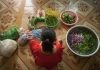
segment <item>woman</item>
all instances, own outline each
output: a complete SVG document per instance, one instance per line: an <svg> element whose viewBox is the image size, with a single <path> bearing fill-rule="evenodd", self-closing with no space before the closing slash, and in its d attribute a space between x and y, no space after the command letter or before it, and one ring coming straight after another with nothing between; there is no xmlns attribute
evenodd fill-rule
<svg viewBox="0 0 100 70"><path fill-rule="evenodd" d="M39 66L41 67L45 67L49 70L50 70L60 62L62 58L62 51L63 53L62 42L61 41L57 41L55 32L54 31L50 29L45 29L47 30L43 30L41 34L41 41L40 41L37 39L36 38L32 39L29 40L29 45L32 53L35 59L35 63Z"/></svg>

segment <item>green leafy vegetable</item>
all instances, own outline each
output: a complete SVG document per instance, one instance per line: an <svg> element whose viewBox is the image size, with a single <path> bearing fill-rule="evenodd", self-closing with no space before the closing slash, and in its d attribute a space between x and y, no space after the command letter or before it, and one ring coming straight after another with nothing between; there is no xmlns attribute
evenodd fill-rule
<svg viewBox="0 0 100 70"><path fill-rule="evenodd" d="M12 27L7 30L1 33L0 34L0 40L8 39L12 39L15 40L19 38L19 34L17 28L18 27Z"/></svg>
<svg viewBox="0 0 100 70"><path fill-rule="evenodd" d="M75 16L71 16L70 14L66 13L65 12L62 16L63 21L69 24L76 22L75 21Z"/></svg>
<svg viewBox="0 0 100 70"><path fill-rule="evenodd" d="M47 16L46 17L46 23L45 24L49 27L55 27L57 25L58 21L58 19L54 16L49 15Z"/></svg>
<svg viewBox="0 0 100 70"><path fill-rule="evenodd" d="M32 30L34 27L37 27L38 22L45 22L45 18L37 17L32 17L32 18L29 22L29 26Z"/></svg>
<svg viewBox="0 0 100 70"><path fill-rule="evenodd" d="M71 34L72 41L71 42L71 47L77 52L81 54L88 54L94 52L95 48L96 50L97 43L97 39L95 35L90 31L86 30L88 31L82 31L79 33L75 33L75 32Z"/></svg>

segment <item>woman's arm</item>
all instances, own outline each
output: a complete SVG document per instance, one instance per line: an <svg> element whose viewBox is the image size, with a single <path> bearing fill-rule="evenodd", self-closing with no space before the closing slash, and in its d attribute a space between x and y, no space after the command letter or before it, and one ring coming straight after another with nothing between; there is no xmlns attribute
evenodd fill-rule
<svg viewBox="0 0 100 70"><path fill-rule="evenodd" d="M30 39L29 42L29 46L32 53L34 57L36 57L38 53L38 51L40 47L40 41L39 40L35 38L36 39Z"/></svg>

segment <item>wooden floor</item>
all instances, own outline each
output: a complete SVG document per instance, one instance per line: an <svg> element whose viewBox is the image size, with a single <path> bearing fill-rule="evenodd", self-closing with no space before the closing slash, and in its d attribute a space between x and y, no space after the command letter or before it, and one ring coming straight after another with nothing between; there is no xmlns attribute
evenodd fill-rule
<svg viewBox="0 0 100 70"><path fill-rule="evenodd" d="M72 10L76 12L78 14L79 18L79 22L77 24L81 25L85 25L95 30L99 37L100 39L100 5L100 1L98 0L92 1L94 0L31 0L0 0L0 32L4 31L5 30L10 27L10 26L15 25L19 27L25 27L23 28L27 29L27 25L29 20L28 18L29 16L33 16L35 15L37 10L42 8L43 9L47 7L53 8L61 12L61 11L66 10ZM59 23L59 26L55 29L58 39L63 40L63 45L65 48L63 54L63 58L62 62L58 64L58 66L54 69L52 70L100 70L100 50L94 55L92 57L84 58L78 56L72 53L68 48L66 44L66 33L69 28L62 25L62 23ZM0 70L46 70L43 68L39 68L39 67L35 65L33 56L32 55L28 46L28 45L26 46L18 46L18 48L16 52L12 57L8 58L2 58L4 57L0 56Z"/></svg>

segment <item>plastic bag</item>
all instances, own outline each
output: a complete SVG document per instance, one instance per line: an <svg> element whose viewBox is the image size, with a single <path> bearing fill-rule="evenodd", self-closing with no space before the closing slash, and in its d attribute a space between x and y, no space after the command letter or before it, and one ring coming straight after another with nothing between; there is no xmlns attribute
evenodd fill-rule
<svg viewBox="0 0 100 70"><path fill-rule="evenodd" d="M21 35L25 34L25 29L22 27L20 27L18 31L19 31L19 35L21 36Z"/></svg>
<svg viewBox="0 0 100 70"><path fill-rule="evenodd" d="M9 57L13 54L17 47L17 45L16 41L10 39L6 39L2 41L0 41L0 55L7 57Z"/></svg>
<svg viewBox="0 0 100 70"><path fill-rule="evenodd" d="M14 40L18 39L19 35L19 34L16 27L13 27L4 32L0 33L0 40L9 39L13 39Z"/></svg>

